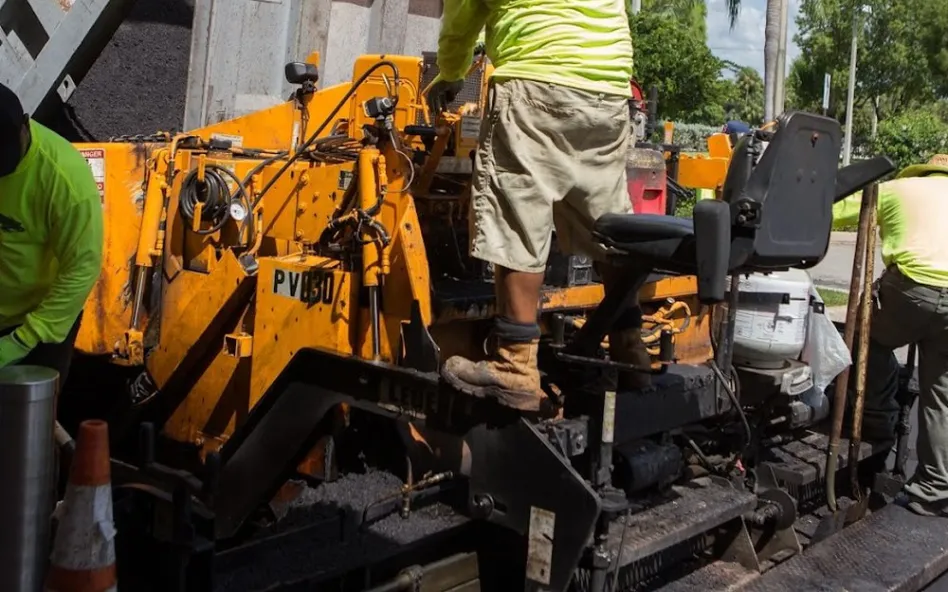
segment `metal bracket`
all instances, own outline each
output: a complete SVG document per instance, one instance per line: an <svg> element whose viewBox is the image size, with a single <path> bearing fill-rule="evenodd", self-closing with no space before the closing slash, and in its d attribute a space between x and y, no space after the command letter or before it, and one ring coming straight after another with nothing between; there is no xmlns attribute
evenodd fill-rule
<svg viewBox="0 0 948 592"><path fill-rule="evenodd" d="M730 539L722 551L720 556L722 561L737 563L746 569L759 573L760 571L760 562L756 553L753 542L743 518L739 518L736 522L736 525L729 534L727 527L723 528L725 536L730 535Z"/></svg>
<svg viewBox="0 0 948 592"><path fill-rule="evenodd" d="M532 543L529 552L532 576L526 583L526 590L565 591L593 536L602 505L599 497L563 456L556 451L545 434L541 433L534 424L523 418L501 427L477 426L465 437L470 446L472 461L469 490L471 505L481 517L526 536Z"/></svg>
<svg viewBox="0 0 948 592"><path fill-rule="evenodd" d="M801 552L802 548L793 526L797 516L795 503L792 497L786 491L779 487L772 468L765 464L757 469L757 494L760 499L776 506L778 510L774 518L761 525L750 525L750 532L759 562L767 561L782 553L795 554Z"/></svg>
<svg viewBox="0 0 948 592"><path fill-rule="evenodd" d="M437 372L440 366L440 348L435 342L422 320L419 301L415 299L412 303L409 324L402 324L401 333L402 349L404 353L400 361L401 365L424 372Z"/></svg>

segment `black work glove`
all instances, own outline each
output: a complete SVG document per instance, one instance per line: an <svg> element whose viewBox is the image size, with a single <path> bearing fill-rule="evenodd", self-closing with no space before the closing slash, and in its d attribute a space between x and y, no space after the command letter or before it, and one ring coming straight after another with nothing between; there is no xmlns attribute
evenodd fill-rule
<svg viewBox="0 0 948 592"><path fill-rule="evenodd" d="M430 113L435 117L447 109L448 105L455 100L456 96L460 93L464 85L464 80L451 82L438 79L432 86L428 94L428 105Z"/></svg>

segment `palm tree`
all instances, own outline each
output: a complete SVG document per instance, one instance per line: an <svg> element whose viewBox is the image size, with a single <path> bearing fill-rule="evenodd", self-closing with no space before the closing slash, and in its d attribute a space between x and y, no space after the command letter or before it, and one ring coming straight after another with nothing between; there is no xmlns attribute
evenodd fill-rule
<svg viewBox="0 0 948 592"><path fill-rule="evenodd" d="M764 117L767 122L775 118L775 92L777 84L778 70L778 51L781 21L781 11L783 4L787 0L767 0L766 10L765 37L764 55L765 59L764 77L765 93ZM733 28L739 15L742 0L726 0L731 27Z"/></svg>
<svg viewBox="0 0 948 592"><path fill-rule="evenodd" d="M691 30L698 32L702 38L706 40L706 22L707 12L705 0L642 0L641 5L642 10L647 12L664 15L677 20Z"/></svg>
<svg viewBox="0 0 948 592"><path fill-rule="evenodd" d="M741 0L727 0L726 4L728 9L731 28L735 25L740 12L741 4Z"/></svg>

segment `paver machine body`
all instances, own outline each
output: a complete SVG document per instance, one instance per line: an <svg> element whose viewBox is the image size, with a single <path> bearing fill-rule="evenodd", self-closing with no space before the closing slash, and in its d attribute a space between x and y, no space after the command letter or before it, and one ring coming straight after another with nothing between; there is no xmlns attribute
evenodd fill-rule
<svg viewBox="0 0 948 592"><path fill-rule="evenodd" d="M133 380L111 424L117 445L115 487L134 497L132 510L178 571L197 581L198 560L243 534L294 473L329 482L335 477L346 435L359 426L357 441L368 447L391 425L407 464L406 488L444 480L462 484L458 514L498 525L522 538L513 582L530 590L603 589L607 578L638 574L661 553L700 541L737 552L750 570L777 552L800 550L788 527L796 516L794 500L758 462L757 443L788 427L786 400L766 396L753 407L741 404L732 362L733 318L718 306L737 291L726 279L740 273L814 266L827 251L833 200L879 178L879 164L837 178L840 125L829 119L797 112L782 118L775 131L753 133L736 146L720 199L698 203L693 220L658 215L607 216L596 223L596 235L628 269L624 289L605 297L587 261L553 254L540 304L543 383L564 412L558 419L529 418L450 390L438 379L439 364L453 353L481 357L495 303L491 269L467 256L467 215L473 159L485 111L489 65L475 60L464 91L448 113L432 121L422 93L437 72L431 58L368 55L355 62L352 82L317 90L316 59L286 66L287 79L298 88L289 100L275 107L175 136L125 137L105 144L80 144L101 183L106 220L106 269L86 307L77 348L128 369ZM632 368L610 361L605 337L613 321L638 298L645 312L644 337L654 357L651 368ZM616 392L616 371L652 371L654 386L643 392ZM136 450L121 449L129 433L141 435Z"/></svg>

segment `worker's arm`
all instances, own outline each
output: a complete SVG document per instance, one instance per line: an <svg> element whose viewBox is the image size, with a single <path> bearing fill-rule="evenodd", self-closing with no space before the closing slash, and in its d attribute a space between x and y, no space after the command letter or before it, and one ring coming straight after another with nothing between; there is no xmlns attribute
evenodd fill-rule
<svg viewBox="0 0 948 592"><path fill-rule="evenodd" d="M857 226L863 195L861 191L855 193L840 201L835 203L833 207L833 217L834 225L847 226ZM885 184L881 184L879 188L879 192L877 204L877 208L881 208L892 199L892 192L885 187Z"/></svg>
<svg viewBox="0 0 948 592"><path fill-rule="evenodd" d="M52 250L58 261L57 275L49 292L36 308L27 314L23 323L12 335L20 344L31 350L41 343L62 343L67 337L101 272L103 243L103 215L101 202L95 182L88 169L68 180L64 174L50 176L48 189L52 196L52 206L48 226L48 234Z"/></svg>
<svg viewBox="0 0 948 592"><path fill-rule="evenodd" d="M833 219L834 225L849 226L855 225L858 221L859 213L861 208L862 192L858 192L834 204L833 209Z"/></svg>
<svg viewBox="0 0 948 592"><path fill-rule="evenodd" d="M488 16L488 9L482 0L445 0L439 39L438 54L439 79L450 82L463 80L472 62L474 49Z"/></svg>

